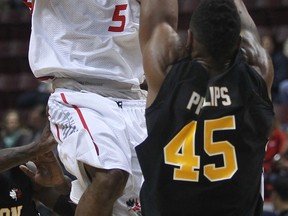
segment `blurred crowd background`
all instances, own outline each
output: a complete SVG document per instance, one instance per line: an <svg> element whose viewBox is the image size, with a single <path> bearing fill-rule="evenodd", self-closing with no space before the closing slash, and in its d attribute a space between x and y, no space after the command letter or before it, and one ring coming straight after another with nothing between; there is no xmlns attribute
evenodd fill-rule
<svg viewBox="0 0 288 216"><path fill-rule="evenodd" d="M45 111L46 105L51 89L48 84L38 82L33 75L29 67L28 58L29 39L31 26L29 9L23 4L21 0L0 0L0 120L0 148L3 148L22 145L32 141L37 137L42 130L46 117ZM275 69L275 75L272 92L272 98L276 115L276 119L267 148L267 154L264 162L265 180L265 200L267 204L265 208L269 211L272 207L269 205L273 179L280 175L287 175L288 171L288 79L288 0L245 0L246 5L259 30L261 40L263 45L271 55ZM186 40L186 28L188 30L190 14L200 0L179 0L180 6L179 32Z"/></svg>

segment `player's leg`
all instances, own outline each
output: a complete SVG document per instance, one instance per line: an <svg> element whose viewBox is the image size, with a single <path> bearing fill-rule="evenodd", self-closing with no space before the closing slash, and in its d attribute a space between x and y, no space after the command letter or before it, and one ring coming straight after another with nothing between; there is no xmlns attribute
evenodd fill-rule
<svg viewBox="0 0 288 216"><path fill-rule="evenodd" d="M112 215L113 206L115 202L122 194L126 184L129 174L123 170L117 169L113 169L109 170L99 169L86 165L84 165L86 170L88 174L91 178L91 183L86 190L82 196L78 204L76 211L75 216L89 216L93 215L110 216Z"/></svg>
<svg viewBox="0 0 288 216"><path fill-rule="evenodd" d="M134 204L138 204L137 200L138 198L142 179L141 172L134 150L134 146L142 140L146 133L142 128L145 122L139 124L139 118L144 119L144 111L145 103L141 104L141 112L127 107L127 113L136 113L140 116L132 121L130 125L125 121L130 118L123 113L126 107L123 101L123 106L119 106L115 101L94 94L77 92L55 92L50 99L49 111L52 131L54 135L59 141L58 149L61 160L67 170L77 178L72 184L70 199L76 204L80 203L76 215L96 215L97 208L106 208L98 210L105 211L109 215L113 205L113 214L117 215L125 216L133 214L140 210L134 209ZM99 197L108 204L95 206L99 196L107 196L108 197ZM107 185L115 190L106 192ZM83 167L84 164L88 164L92 167L87 166ZM122 196L122 190L126 186L125 190ZM128 134L127 127L131 130ZM102 213L98 215L106 216ZM89 214L90 211L94 213Z"/></svg>

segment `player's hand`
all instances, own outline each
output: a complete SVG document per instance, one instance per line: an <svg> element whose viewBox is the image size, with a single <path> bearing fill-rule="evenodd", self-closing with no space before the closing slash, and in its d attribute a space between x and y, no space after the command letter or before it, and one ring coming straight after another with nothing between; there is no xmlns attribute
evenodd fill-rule
<svg viewBox="0 0 288 216"><path fill-rule="evenodd" d="M52 151L49 152L44 154L36 157L33 161L35 165L34 167L28 164L26 166L21 164L20 168L32 181L41 186L46 187L56 187L66 183L66 181L62 168L59 163L56 157Z"/></svg>
<svg viewBox="0 0 288 216"><path fill-rule="evenodd" d="M39 139L34 142L35 147L37 150L37 155L43 154L52 150L57 144L56 140L54 138L52 133L50 129L50 125L49 122L47 122L45 128L43 130L41 135Z"/></svg>

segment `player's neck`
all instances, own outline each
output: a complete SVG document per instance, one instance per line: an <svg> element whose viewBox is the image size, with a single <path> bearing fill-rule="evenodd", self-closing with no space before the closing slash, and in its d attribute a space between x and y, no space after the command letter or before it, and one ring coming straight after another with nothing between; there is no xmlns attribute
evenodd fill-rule
<svg viewBox="0 0 288 216"><path fill-rule="evenodd" d="M230 66L232 61L231 59L223 60L222 62L216 61L211 58L207 57L198 57L193 59L195 60L201 64L210 74L213 77L225 72Z"/></svg>

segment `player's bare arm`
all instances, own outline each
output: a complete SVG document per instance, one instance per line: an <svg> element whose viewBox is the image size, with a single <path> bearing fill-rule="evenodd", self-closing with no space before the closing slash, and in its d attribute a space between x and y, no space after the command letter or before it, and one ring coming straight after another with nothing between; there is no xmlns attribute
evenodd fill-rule
<svg viewBox="0 0 288 216"><path fill-rule="evenodd" d="M241 21L241 34L242 40L241 47L247 59L248 64L254 67L259 74L263 77L266 83L268 88L268 92L270 92L274 75L274 71L271 59L269 55L262 46L260 40L259 34L256 26L254 22L248 12L247 9L242 0L234 0L234 1L239 12L240 17Z"/></svg>
<svg viewBox="0 0 288 216"><path fill-rule="evenodd" d="M40 155L50 151L56 145L56 141L54 139L52 133L51 135L49 124L47 124L42 133L40 138L37 140L29 144L22 146L3 149L1 149L0 154L0 170L1 172L7 170L11 168L25 163L30 160L31 160L38 155Z"/></svg>
<svg viewBox="0 0 288 216"><path fill-rule="evenodd" d="M148 86L148 91L147 106L151 105L158 93L170 65L176 61L183 53L184 49L180 38L176 31L177 30L178 14L178 5L177 1L166 2L165 0L154 1L150 0L142 0L141 3L140 28L139 34L140 40L140 44L143 56L143 64Z"/></svg>

